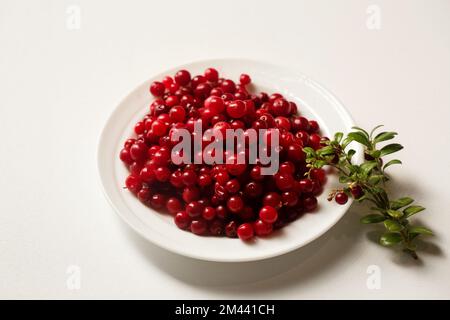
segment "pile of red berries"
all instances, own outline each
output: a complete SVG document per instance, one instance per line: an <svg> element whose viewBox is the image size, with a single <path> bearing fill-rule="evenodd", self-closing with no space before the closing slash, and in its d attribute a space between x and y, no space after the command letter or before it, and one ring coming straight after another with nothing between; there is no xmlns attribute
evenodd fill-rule
<svg viewBox="0 0 450 320"><path fill-rule="evenodd" d="M264 236L294 220L303 213L314 211L317 206L316 196L321 192L326 179L323 169L313 169L308 178L304 176L308 170L302 148L308 146L317 149L321 147L322 137L318 134L319 126L317 122L298 115L297 105L277 93L269 95L263 92L252 94L248 89L252 79L246 74L241 74L238 85L232 80L219 77L217 69L209 68L203 74L192 77L188 71L180 70L173 77L167 76L151 84L150 91L156 98L150 105L149 112L134 126L135 136L125 141L119 157L128 168L130 173L125 182L126 188L137 196L139 200L157 210L166 211L173 215L175 223L179 228L189 230L195 234L236 237L247 240L255 235ZM274 175L269 176L261 175L261 164L189 164L175 165L171 160L171 149L177 142L171 141L171 133L178 128L183 128L192 133L195 121L201 121L203 129L213 128L219 130L252 128L256 130L274 128L279 129L279 171Z"/></svg>

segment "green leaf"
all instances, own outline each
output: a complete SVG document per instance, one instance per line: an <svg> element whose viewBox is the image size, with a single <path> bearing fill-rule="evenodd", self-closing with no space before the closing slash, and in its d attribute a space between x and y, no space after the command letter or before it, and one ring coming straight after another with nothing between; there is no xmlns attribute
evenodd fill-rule
<svg viewBox="0 0 450 320"><path fill-rule="evenodd" d="M339 182L342 183L347 183L352 181L352 179L351 178L344 175L343 175L339 177Z"/></svg>
<svg viewBox="0 0 450 320"><path fill-rule="evenodd" d="M368 175L376 166L377 168L378 163L375 161L368 161L366 162L365 162L361 165L360 166L361 170L364 175Z"/></svg>
<svg viewBox="0 0 450 320"><path fill-rule="evenodd" d="M378 125L372 129L370 133L370 138L371 138L376 130L383 126L384 125Z"/></svg>
<svg viewBox="0 0 450 320"><path fill-rule="evenodd" d="M370 150L372 151L368 151L367 154L368 154L372 157L375 158L379 158L381 154L381 151L379 150Z"/></svg>
<svg viewBox="0 0 450 320"><path fill-rule="evenodd" d="M403 147L403 146L399 144L390 144L385 146L380 150L381 152L381 156L384 156L398 151L404 148Z"/></svg>
<svg viewBox="0 0 450 320"><path fill-rule="evenodd" d="M392 217L398 219L402 217L403 217L403 213L401 211L393 210L387 210L387 213Z"/></svg>
<svg viewBox="0 0 450 320"><path fill-rule="evenodd" d="M425 208L421 206L417 206L413 205L415 206L410 206L403 210L403 212L405 216L405 218L408 218L413 215L424 210L425 210Z"/></svg>
<svg viewBox="0 0 450 320"><path fill-rule="evenodd" d="M356 152L354 149L350 149L347 153L349 159L351 159Z"/></svg>
<svg viewBox="0 0 450 320"><path fill-rule="evenodd" d="M335 152L333 147L331 146L327 146L322 148L318 150L317 149L317 154L320 156L334 155Z"/></svg>
<svg viewBox="0 0 450 320"><path fill-rule="evenodd" d="M402 164L402 162L401 161L397 159L392 159L394 160L391 160L388 162L383 166L383 170L384 170L388 167L395 164Z"/></svg>
<svg viewBox="0 0 450 320"><path fill-rule="evenodd" d="M368 180L369 183L373 185L377 185L384 177L383 175L371 175Z"/></svg>
<svg viewBox="0 0 450 320"><path fill-rule="evenodd" d="M403 197L391 202L390 205L391 209L396 210L406 206L414 202L414 199L413 199L409 197Z"/></svg>
<svg viewBox="0 0 450 320"><path fill-rule="evenodd" d="M317 168L321 168L327 164L327 162L322 160L318 160L314 162L314 167Z"/></svg>
<svg viewBox="0 0 450 320"><path fill-rule="evenodd" d="M409 231L410 234L419 234L430 235L434 235L433 232L429 229L424 227L418 226L414 227L410 227L408 231Z"/></svg>
<svg viewBox="0 0 450 320"><path fill-rule="evenodd" d="M307 156L308 157L312 157L316 155L316 153L314 149L310 147L304 147L303 150Z"/></svg>
<svg viewBox="0 0 450 320"><path fill-rule="evenodd" d="M366 224L377 223L384 221L386 219L385 216L378 214L370 214L361 218L360 221L362 224Z"/></svg>
<svg viewBox="0 0 450 320"><path fill-rule="evenodd" d="M354 126L351 128L360 132L369 140L369 135L367 131L359 127L355 126Z"/></svg>
<svg viewBox="0 0 450 320"><path fill-rule="evenodd" d="M339 143L341 142L343 137L343 133L341 132L336 132L334 136L334 140L338 142Z"/></svg>
<svg viewBox="0 0 450 320"><path fill-rule="evenodd" d="M364 134L358 131L356 132L352 132L348 134L348 139L351 141L356 141L361 144L362 144L367 147L371 146L370 145L370 143L368 137Z"/></svg>
<svg viewBox="0 0 450 320"><path fill-rule="evenodd" d="M379 133L374 139L374 144L384 141L390 140L394 138L397 134L396 132L381 132L383 133Z"/></svg>
<svg viewBox="0 0 450 320"><path fill-rule="evenodd" d="M397 232L402 230L403 228L403 226L399 223L397 221L388 219L389 220L384 220L384 224L387 229L392 232Z"/></svg>
<svg viewBox="0 0 450 320"><path fill-rule="evenodd" d="M402 238L400 234L398 233L392 232L388 232L386 233L385 233L381 236L379 241L381 245L386 246L391 246L396 244L402 241Z"/></svg>

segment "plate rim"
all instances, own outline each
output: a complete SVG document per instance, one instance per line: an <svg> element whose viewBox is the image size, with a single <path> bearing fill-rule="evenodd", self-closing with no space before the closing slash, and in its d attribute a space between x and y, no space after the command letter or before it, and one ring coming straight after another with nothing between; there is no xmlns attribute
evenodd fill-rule
<svg viewBox="0 0 450 320"><path fill-rule="evenodd" d="M328 228L325 228L308 239L296 245L287 247L271 253L267 253L262 256L252 257L228 258L213 258L187 251L179 250L178 248L167 245L163 242L150 237L126 215L122 213L112 200L106 189L102 174L101 163L101 151L102 143L105 139L106 129L111 120L119 111L119 107L139 91L142 86L152 79L164 76L169 72L191 66L197 64L207 63L212 65L216 65L224 62L247 63L264 65L285 70L289 68L295 75L306 79L325 96L333 102L333 106L337 110L348 127L346 129L348 130L355 125L355 121L346 107L332 92L323 85L299 70L297 66L290 66L280 63L274 63L256 59L240 58L214 58L212 59L201 59L190 61L162 71L151 76L139 84L117 103L104 122L100 133L97 139L96 158L98 179L103 194L114 211L132 230L154 245L182 256L204 261L237 263L242 262L260 261L280 256L299 249L309 244L323 235L335 226L347 212L354 200L350 197L341 214L335 216ZM357 148L357 156L362 157L362 148Z"/></svg>

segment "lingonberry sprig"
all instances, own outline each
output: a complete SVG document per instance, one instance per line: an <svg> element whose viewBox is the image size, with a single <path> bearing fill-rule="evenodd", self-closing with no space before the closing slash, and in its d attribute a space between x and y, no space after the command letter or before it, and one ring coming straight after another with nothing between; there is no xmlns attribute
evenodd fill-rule
<svg viewBox="0 0 450 320"><path fill-rule="evenodd" d="M409 220L413 215L426 209L419 205L412 205L414 199L407 197L402 197L391 201L384 185L390 180L385 170L392 165L402 163L397 158L384 163L383 158L404 148L401 144L393 143L378 147L380 143L393 139L398 134L394 132L384 132L376 133L381 126L377 126L370 133L356 126L345 138L343 133L337 132L332 140L325 139L321 141L320 148L316 149L309 147L304 148L307 157L306 161L310 171L315 168L321 168L328 165L337 169L342 188L331 192L328 197L329 202L333 199L340 204L345 204L350 196L358 202L371 202L373 206L369 209L373 212L361 218L363 224L383 223L386 231L380 235L379 244L386 246L402 245L403 251L417 259L415 240L422 235L433 235L432 231L425 227L412 225ZM349 144L353 142L361 144L364 149L364 161L358 165L352 159L356 152Z"/></svg>

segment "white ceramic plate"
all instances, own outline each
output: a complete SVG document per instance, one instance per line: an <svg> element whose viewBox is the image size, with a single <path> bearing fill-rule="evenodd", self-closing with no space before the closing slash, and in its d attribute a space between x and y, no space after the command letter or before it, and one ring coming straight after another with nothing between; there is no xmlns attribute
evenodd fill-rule
<svg viewBox="0 0 450 320"><path fill-rule="evenodd" d="M305 214L296 221L277 231L270 238L258 238L249 244L237 239L210 237L200 237L176 228L171 216L157 212L143 205L130 192L123 188L127 171L118 156L124 141L133 134L133 125L148 112L148 106L153 98L148 89L152 81L161 79L165 75L173 75L178 69L188 69L193 75L202 74L207 67L215 67L223 76L238 80L240 73L249 73L256 91L279 92L297 103L301 114L318 121L323 134L330 136L337 131L347 132L353 124L352 118L340 102L328 91L311 79L293 69L250 60L232 59L219 59L191 63L168 70L151 78L136 88L117 106L108 120L100 137L98 149L98 167L105 194L117 213L138 233L155 244L164 248L182 255L205 260L231 262L259 260L277 256L301 247L319 237L333 226L344 214L352 202L342 206L326 200L327 192L337 186L337 177L330 176L323 192L319 199L319 208L315 213ZM359 149L357 157L362 155Z"/></svg>

